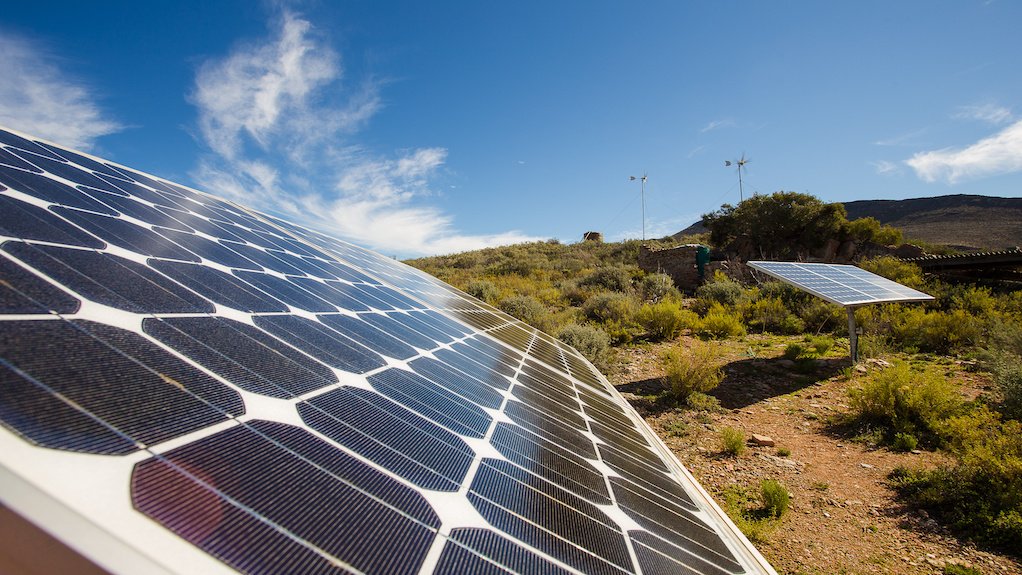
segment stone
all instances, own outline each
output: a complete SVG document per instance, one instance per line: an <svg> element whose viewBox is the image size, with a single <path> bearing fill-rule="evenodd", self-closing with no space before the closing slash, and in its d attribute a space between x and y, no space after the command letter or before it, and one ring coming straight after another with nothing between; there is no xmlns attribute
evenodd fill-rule
<svg viewBox="0 0 1022 575"><path fill-rule="evenodd" d="M860 463L860 466L865 469L873 469L876 467L875 466L870 464L864 463Z"/></svg>
<svg viewBox="0 0 1022 575"><path fill-rule="evenodd" d="M757 434L753 433L750 438L750 440L753 444L761 446L770 447L775 446L775 441L771 437Z"/></svg>

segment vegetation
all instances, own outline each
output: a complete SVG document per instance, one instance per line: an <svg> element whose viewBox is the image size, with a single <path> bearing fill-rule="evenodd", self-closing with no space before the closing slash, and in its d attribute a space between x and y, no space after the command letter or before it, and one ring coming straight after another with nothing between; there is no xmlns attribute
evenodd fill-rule
<svg viewBox="0 0 1022 575"><path fill-rule="evenodd" d="M724 454L735 457L739 456L744 452L746 445L746 437L744 432L738 429L730 427L725 427L720 432L720 440L721 450Z"/></svg>
<svg viewBox="0 0 1022 575"><path fill-rule="evenodd" d="M766 541L769 535L779 524L788 509L790 498L788 490L777 480L767 480L761 481L758 492L747 487L735 485L725 490L724 496L725 502L724 509L738 528L754 543L761 543Z"/></svg>
<svg viewBox="0 0 1022 575"><path fill-rule="evenodd" d="M687 401L693 393L710 391L718 385L723 377L723 373L720 368L717 350L711 344L695 342L686 355L679 347L672 348L665 353L663 361L666 374L665 380L670 393L677 401Z"/></svg>

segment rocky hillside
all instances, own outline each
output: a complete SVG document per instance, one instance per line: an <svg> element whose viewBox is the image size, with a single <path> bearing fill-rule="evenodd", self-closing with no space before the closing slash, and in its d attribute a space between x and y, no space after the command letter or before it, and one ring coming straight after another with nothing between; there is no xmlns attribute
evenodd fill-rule
<svg viewBox="0 0 1022 575"><path fill-rule="evenodd" d="M1022 198L1007 198L962 194L902 200L863 200L844 203L849 220L865 217L874 217L883 224L888 224L902 229L907 240L921 240L928 243L964 247L974 249L1001 249L1022 245ZM678 233L675 237L706 232L700 221Z"/></svg>
<svg viewBox="0 0 1022 575"><path fill-rule="evenodd" d="M972 195L949 195L937 197L902 200L869 200L844 203L849 219L871 216L883 223L900 228L908 239L919 239L933 244L956 245L984 249L1001 249L1022 245L1022 198L1006 198Z"/></svg>

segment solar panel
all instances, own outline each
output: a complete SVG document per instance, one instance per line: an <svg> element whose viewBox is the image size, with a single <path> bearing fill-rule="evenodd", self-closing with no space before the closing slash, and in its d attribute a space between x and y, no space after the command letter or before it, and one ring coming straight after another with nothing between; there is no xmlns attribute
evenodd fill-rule
<svg viewBox="0 0 1022 575"><path fill-rule="evenodd" d="M894 302L927 301L935 298L931 296L852 265L816 263L748 261L749 266L828 301L843 306L856 306L875 303Z"/></svg>
<svg viewBox="0 0 1022 575"><path fill-rule="evenodd" d="M413 268L324 234L104 160L0 129L0 500L6 506L110 572L372 573L770 573L774 572L601 374L579 352Z"/></svg>

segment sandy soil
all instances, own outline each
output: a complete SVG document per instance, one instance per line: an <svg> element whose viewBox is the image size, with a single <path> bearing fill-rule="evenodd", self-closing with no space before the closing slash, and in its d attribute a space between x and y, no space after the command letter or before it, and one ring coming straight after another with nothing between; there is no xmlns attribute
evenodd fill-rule
<svg viewBox="0 0 1022 575"><path fill-rule="evenodd" d="M665 408L650 399L662 389L660 357L665 345L641 345L619 349L619 367L609 378L640 412L699 481L723 506L722 495L726 487L737 484L757 488L762 479L778 479L792 492L790 511L758 547L779 573L830 574L939 574L950 562L972 567L985 574L1022 573L1020 559L978 548L951 535L923 512L908 508L897 500L885 477L897 466L934 466L945 456L928 450L902 454L854 440L834 424L837 415L848 411L848 391L863 375L860 370L884 369L882 362L864 362L848 377L850 362L837 351L819 362L810 373L801 373L792 362L779 358L787 341L779 337L750 335L744 342L724 343L725 379L713 393L725 408L717 413ZM772 447L751 445L738 458L722 455L718 431L725 427L739 428L747 434L767 435L777 444ZM986 384L983 378L950 361L947 374L962 383L965 394L976 395ZM779 447L791 451L789 456L778 456Z"/></svg>

